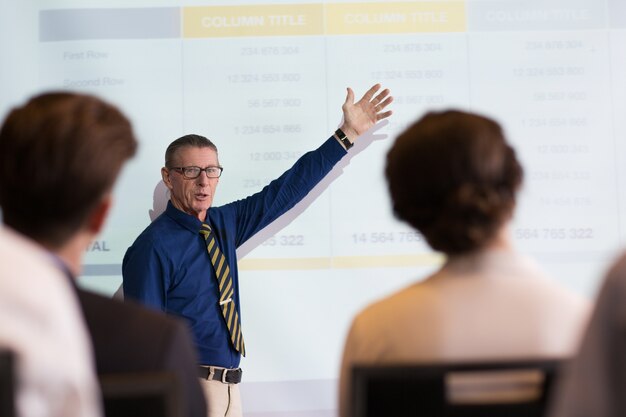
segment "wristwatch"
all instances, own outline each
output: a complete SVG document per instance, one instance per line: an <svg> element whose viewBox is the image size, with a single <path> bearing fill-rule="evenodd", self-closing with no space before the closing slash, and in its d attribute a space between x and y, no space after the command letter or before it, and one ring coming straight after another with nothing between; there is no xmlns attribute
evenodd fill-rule
<svg viewBox="0 0 626 417"><path fill-rule="evenodd" d="M347 150L351 148L354 144L349 140L345 134L341 129L336 129L335 134L340 141L342 142L346 149Z"/></svg>

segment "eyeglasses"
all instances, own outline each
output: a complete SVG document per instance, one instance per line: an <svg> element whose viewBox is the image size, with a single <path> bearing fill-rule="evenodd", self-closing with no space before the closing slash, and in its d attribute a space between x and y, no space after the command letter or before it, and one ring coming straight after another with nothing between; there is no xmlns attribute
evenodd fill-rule
<svg viewBox="0 0 626 417"><path fill-rule="evenodd" d="M202 168L195 166L190 166L186 167L173 167L169 169L182 173L185 179L195 179L200 176L201 172L205 172L208 178L218 178L222 175L223 168L218 166L210 166L206 168Z"/></svg>

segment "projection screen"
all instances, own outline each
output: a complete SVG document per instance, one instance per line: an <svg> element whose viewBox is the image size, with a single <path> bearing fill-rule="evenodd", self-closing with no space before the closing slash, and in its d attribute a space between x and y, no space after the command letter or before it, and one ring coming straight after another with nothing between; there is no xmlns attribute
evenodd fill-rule
<svg viewBox="0 0 626 417"><path fill-rule="evenodd" d="M526 176L512 231L517 247L537 260L554 279L591 299L608 265L621 250L625 234L626 58L626 4L618 0L320 1L125 1L0 0L0 114L43 90L71 90L93 93L114 103L130 116L141 143L138 156L129 164L115 190L115 206L102 235L87 250L80 285L113 296L121 282L121 262L128 245L164 208L167 198L160 176L165 148L173 139L190 132L206 136L216 143L224 170L214 204L219 205L254 193L293 164L299 156L321 144L341 124L341 108L348 86L359 96L377 82L392 90L394 115L367 133L328 177L304 201L240 249L242 317L248 355L241 364L244 369L243 398L246 416L331 416L335 414L337 377L344 336L353 315L365 305L424 277L440 265L444 257L431 251L417 232L393 218L383 174L385 154L398 133L427 110L453 108L475 111L500 120L524 164Z"/></svg>

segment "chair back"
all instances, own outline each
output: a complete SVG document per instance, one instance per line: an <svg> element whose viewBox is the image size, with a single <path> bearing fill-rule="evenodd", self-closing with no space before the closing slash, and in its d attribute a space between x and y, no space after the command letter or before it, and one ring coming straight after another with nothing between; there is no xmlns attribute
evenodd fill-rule
<svg viewBox="0 0 626 417"><path fill-rule="evenodd" d="M15 408L15 384L14 353L8 349L0 348L0 416L5 417L13 417L16 415Z"/></svg>
<svg viewBox="0 0 626 417"><path fill-rule="evenodd" d="M175 375L169 372L141 372L137 373L120 373L101 375L99 376L104 406L105 417L183 417L184 413L181 394L181 387Z"/></svg>
<svg viewBox="0 0 626 417"><path fill-rule="evenodd" d="M352 417L415 417L540 417L544 415L551 387L564 361L555 359L518 361L426 364L356 366L353 371L352 388Z"/></svg>

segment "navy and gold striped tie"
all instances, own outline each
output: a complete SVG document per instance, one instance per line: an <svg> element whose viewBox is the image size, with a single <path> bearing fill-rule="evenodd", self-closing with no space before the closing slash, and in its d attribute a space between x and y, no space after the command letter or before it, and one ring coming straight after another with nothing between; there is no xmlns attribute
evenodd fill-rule
<svg viewBox="0 0 626 417"><path fill-rule="evenodd" d="M219 289L219 304L228 329L230 333L230 337L233 347L245 357L245 349L239 317L234 300L234 290L232 276L224 255L219 248L214 235L209 225L203 223L200 232L204 237L206 242L208 253L215 271Z"/></svg>

